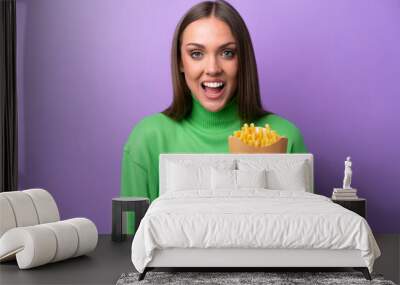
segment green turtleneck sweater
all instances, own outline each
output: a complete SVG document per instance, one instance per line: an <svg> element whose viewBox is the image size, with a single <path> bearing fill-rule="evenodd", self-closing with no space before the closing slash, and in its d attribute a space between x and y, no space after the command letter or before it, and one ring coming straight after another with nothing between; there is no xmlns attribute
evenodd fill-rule
<svg viewBox="0 0 400 285"><path fill-rule="evenodd" d="M228 153L228 136L233 134L233 132L240 129L242 125L238 113L236 98L227 103L223 109L217 112L211 112L202 107L199 101L192 96L193 107L190 115L185 119L179 122L173 120L161 113L145 117L134 127L124 147L122 164L121 187L121 197L133 196L142 197L148 197L151 201L158 197L159 176L158 169L160 153ZM256 126L263 126L267 124L280 135L288 138L287 153L303 153L307 152L301 133L295 125L283 118L274 114L265 116L254 122ZM133 233L133 224L132 216L128 216L128 233Z"/></svg>

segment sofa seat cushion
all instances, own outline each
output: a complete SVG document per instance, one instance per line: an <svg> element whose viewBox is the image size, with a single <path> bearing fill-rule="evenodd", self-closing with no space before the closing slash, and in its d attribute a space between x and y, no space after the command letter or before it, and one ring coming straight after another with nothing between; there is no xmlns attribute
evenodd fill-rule
<svg viewBox="0 0 400 285"><path fill-rule="evenodd" d="M98 234L96 226L90 220L83 218L76 218L67 220L50 223L31 226L14 228L7 231L0 239L0 261L4 261L16 258L18 265L20 269L27 269L81 255L85 254L95 249L98 239Z"/></svg>

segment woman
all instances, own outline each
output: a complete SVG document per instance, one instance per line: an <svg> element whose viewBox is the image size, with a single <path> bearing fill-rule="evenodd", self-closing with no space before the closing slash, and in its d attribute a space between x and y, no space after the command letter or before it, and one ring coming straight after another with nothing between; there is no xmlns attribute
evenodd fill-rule
<svg viewBox="0 0 400 285"><path fill-rule="evenodd" d="M244 21L236 10L229 3L222 1L199 3L190 9L177 25L173 39L171 56L173 88L174 94L172 104L161 113L146 117L135 126L125 145L122 166L122 183L121 196L136 196L147 197L152 200L158 197L158 159L160 153L180 152L199 153L228 153L227 137L237 130L246 122L262 126L268 124L281 135L288 137L288 153L307 152L301 133L293 124L281 117L264 110L261 103L256 63L250 36ZM127 232L132 232L131 226Z"/></svg>

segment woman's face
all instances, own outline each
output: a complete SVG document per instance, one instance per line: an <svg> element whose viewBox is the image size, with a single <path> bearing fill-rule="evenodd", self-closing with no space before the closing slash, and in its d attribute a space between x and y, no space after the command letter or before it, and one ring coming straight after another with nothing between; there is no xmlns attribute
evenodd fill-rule
<svg viewBox="0 0 400 285"><path fill-rule="evenodd" d="M204 108L212 112L216 112L222 109L226 103L232 96L236 90L237 84L238 61L236 53L236 41L232 34L228 25L215 17L203 18L193 22L187 26L183 32L181 40L181 58L180 71L184 73L185 79L188 87Z"/></svg>

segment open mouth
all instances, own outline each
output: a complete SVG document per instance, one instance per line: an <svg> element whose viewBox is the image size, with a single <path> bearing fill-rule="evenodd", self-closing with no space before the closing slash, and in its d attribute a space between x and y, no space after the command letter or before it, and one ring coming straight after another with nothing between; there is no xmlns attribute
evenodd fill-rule
<svg viewBox="0 0 400 285"><path fill-rule="evenodd" d="M206 95L217 96L221 94L225 86L225 83L223 82L202 82L201 85L202 89L204 90Z"/></svg>

